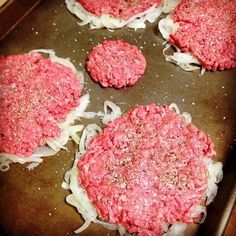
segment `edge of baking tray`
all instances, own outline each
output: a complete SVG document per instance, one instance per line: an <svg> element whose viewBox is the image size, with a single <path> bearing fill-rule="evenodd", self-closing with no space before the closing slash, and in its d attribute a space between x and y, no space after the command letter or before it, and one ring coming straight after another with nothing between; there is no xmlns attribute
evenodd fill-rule
<svg viewBox="0 0 236 236"><path fill-rule="evenodd" d="M228 158L224 164L224 177L222 181L219 185L218 193L214 202L214 203L209 206L208 213L205 223L200 225L197 234L201 236L208 235L214 235L219 236L223 235L226 228L229 220L236 201L236 173L235 169L236 165L236 147L235 145L231 152L228 156ZM42 0L31 0L33 1L25 0L11 0L0 8L0 22L4 22L4 24L0 24L0 40L2 39L22 21ZM215 204L218 208L214 207Z"/></svg>
<svg viewBox="0 0 236 236"><path fill-rule="evenodd" d="M3 5L0 9L0 20L1 24L0 25L0 40L1 40L10 32L28 15L42 0L10 0L3 4Z"/></svg>

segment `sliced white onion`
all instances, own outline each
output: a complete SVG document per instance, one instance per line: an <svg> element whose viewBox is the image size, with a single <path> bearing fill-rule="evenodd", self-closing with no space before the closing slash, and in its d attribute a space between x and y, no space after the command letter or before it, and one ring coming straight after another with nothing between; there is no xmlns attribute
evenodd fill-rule
<svg viewBox="0 0 236 236"><path fill-rule="evenodd" d="M95 112L84 112L81 116L82 118L91 119L93 119L96 115L97 117L97 113Z"/></svg>
<svg viewBox="0 0 236 236"><path fill-rule="evenodd" d="M76 207L78 212L80 213L85 221L85 222L80 228L75 231L75 233L79 233L86 229L89 225L91 222L95 221L98 215L95 208L94 207L90 201L85 190L79 185L78 178L77 180L78 174L77 163L78 159L75 159L74 165L73 166L71 170L66 173L63 185L67 187L71 190L72 194L68 195L66 198L66 202Z"/></svg>
<svg viewBox="0 0 236 236"><path fill-rule="evenodd" d="M145 15L143 17L144 22L145 20L149 22L150 23L154 23L159 16L161 15L162 11L162 7L158 7L155 5L153 5L150 9L146 10ZM136 16L138 17L142 17L141 14L140 16ZM129 25L128 27L130 27ZM135 26L134 28L136 28Z"/></svg>
<svg viewBox="0 0 236 236"><path fill-rule="evenodd" d="M206 69L207 68L202 67L201 70L200 76L201 74L201 76L205 73Z"/></svg>
<svg viewBox="0 0 236 236"><path fill-rule="evenodd" d="M101 119L103 124L107 124L112 121L113 121L121 116L122 114L120 107L113 103L114 102L109 101L105 101L104 104L104 112L99 111L98 113L94 112L82 112L84 113L80 116L84 118L91 119L95 117L95 116L99 116ZM111 112L108 111L111 110Z"/></svg>
<svg viewBox="0 0 236 236"><path fill-rule="evenodd" d="M43 156L52 156L56 154L57 150L56 151L52 149L51 148L46 146L41 146L43 147L38 147L35 152L30 156L33 158L41 158ZM23 159L25 159L24 157ZM28 160L28 157L27 158Z"/></svg>
<svg viewBox="0 0 236 236"><path fill-rule="evenodd" d="M168 61L168 57L173 59L175 62L176 63L180 65L183 64L184 66L186 63L186 66L184 67L188 68L187 65L192 64L199 64L199 62L191 55L187 53L176 52L171 56L170 57L168 56L166 57ZM191 67L189 67L191 68L186 70L190 70L193 67L194 69L195 67L194 67L190 65ZM200 68L198 67L196 67L198 69Z"/></svg>
<svg viewBox="0 0 236 236"><path fill-rule="evenodd" d="M186 112L183 112L182 114L184 118L186 124L188 124L192 122L192 118L190 114Z"/></svg>
<svg viewBox="0 0 236 236"><path fill-rule="evenodd" d="M111 230L118 230L118 225L117 224L113 224L106 222L96 219L92 222L102 225L104 228Z"/></svg>
<svg viewBox="0 0 236 236"><path fill-rule="evenodd" d="M66 190L70 189L69 180L71 174L71 170L70 170L68 171L67 171L64 177L64 181L62 182L61 187L64 189L68 189Z"/></svg>
<svg viewBox="0 0 236 236"><path fill-rule="evenodd" d="M170 227L170 223L166 222L165 221L162 225L162 230L164 233L168 231Z"/></svg>
<svg viewBox="0 0 236 236"><path fill-rule="evenodd" d="M222 180L223 176L223 164L220 162L216 162L214 161L210 158L205 157L204 161L206 165L208 172L208 180L206 194L206 205L209 205L214 199L216 197L218 188L217 183L218 183ZM192 118L190 114L186 112L182 113L186 123L190 123L192 122ZM180 114L180 111L178 107L175 103L173 103L168 106L172 109L178 114ZM201 206L202 207L198 206L196 210L202 210L201 213L204 213L204 217L202 219L199 223L203 222L205 219L206 215L205 208Z"/></svg>
<svg viewBox="0 0 236 236"><path fill-rule="evenodd" d="M54 50L52 49L36 49L32 50L28 53L32 54L35 53L39 53L48 54L50 56L55 56L56 54Z"/></svg>
<svg viewBox="0 0 236 236"><path fill-rule="evenodd" d="M172 34L176 33L178 29L179 25L179 23L174 23L174 21L169 17L171 16L167 16L166 18L160 20L158 24L159 31L160 31L164 39L169 40L169 35Z"/></svg>
<svg viewBox="0 0 236 236"><path fill-rule="evenodd" d="M79 147L80 153L85 153L86 150L88 146L89 141L95 136L99 133L100 133L102 129L97 125L95 124L89 124L84 130L81 137Z"/></svg>
<svg viewBox="0 0 236 236"><path fill-rule="evenodd" d="M75 15L82 21L80 24L82 26L88 24L89 24L91 29L95 29L104 28L113 29L120 28L126 25L128 27L136 29L141 28L145 28L145 21L152 23L156 20L161 13L162 11L162 7L158 7L154 5L145 11L141 13L135 15L130 18L131 19L126 20L119 18L111 17L113 16L102 14L104 15L99 16L92 14L85 9L80 3L75 0L65 0L66 5L68 9L71 13Z"/></svg>
<svg viewBox="0 0 236 236"><path fill-rule="evenodd" d="M197 205L194 209L191 215L192 218L196 218L200 216L202 214L203 214L201 218L197 223L201 223L200 224L204 222L206 218L207 214L206 209L206 207L199 205Z"/></svg>
<svg viewBox="0 0 236 236"><path fill-rule="evenodd" d="M163 54L165 57L166 61L171 62L177 65L182 69L186 71L193 71L201 69L201 66L197 59L194 58L191 54L187 53L178 52L174 52L173 55L170 55L166 54L166 52L171 46L170 44L166 44L164 49L163 50Z"/></svg>
<svg viewBox="0 0 236 236"><path fill-rule="evenodd" d="M37 49L30 51L31 55L33 53L39 53L48 54L52 62L56 62L61 64L71 69L78 79L80 83L81 87L83 87L84 83L84 76L82 72L76 70L75 66L71 62L69 58L63 58L57 57L55 51L51 49Z"/></svg>
<svg viewBox="0 0 236 236"><path fill-rule="evenodd" d="M179 3L181 1L179 0L163 0L163 5L162 12L166 14L169 13L173 12L173 11Z"/></svg>
<svg viewBox="0 0 236 236"><path fill-rule="evenodd" d="M5 171L9 170L11 163L17 163L24 164L29 162L33 162L27 167L30 171L43 161L42 157L46 157L53 156L62 149L68 150L64 145L68 142L70 136L77 143L79 142L79 138L76 133L82 131L83 126L79 125L74 125L76 126L71 125L75 120L80 118L83 114L89 102L89 94L88 94L81 97L79 101L79 106L71 111L67 116L64 122L58 124L61 129L61 133L59 137L53 138L46 138L45 141L48 146L44 146L37 148L35 152L31 156L25 157L21 157L13 155L6 153L0 153L0 170Z"/></svg>
<svg viewBox="0 0 236 236"><path fill-rule="evenodd" d="M200 63L192 54L188 53L182 53L180 49L175 45L173 45L176 51L172 55L168 55L166 52L171 46L168 42L163 50L163 54L165 57L166 61L173 63L177 65L182 69L186 71L193 71L201 69L201 75L203 75L206 69L202 69L202 67ZM159 21L158 27L164 39L168 40L169 42L169 38L170 34L174 34L177 32L179 25L178 23L174 23L174 21L170 18L169 14L167 17Z"/></svg>
<svg viewBox="0 0 236 236"><path fill-rule="evenodd" d="M85 190L79 185L78 178L78 170L76 165L72 168L70 178L69 177L70 190L72 191L73 197L70 195L68 195L72 197L70 197L65 200L69 201L69 203L76 206L78 211L79 211L85 220L87 220L96 219L97 215L97 213L95 209L91 203L89 199Z"/></svg>
<svg viewBox="0 0 236 236"><path fill-rule="evenodd" d="M113 230L119 230L120 235L129 235L126 230L122 225L111 224L97 219L98 214L92 203L90 201L87 195L85 190L79 185L77 178L78 174L77 163L82 156L85 152L88 146L88 142L96 135L101 132L101 128L94 124L89 124L84 130L81 139L80 138L79 152L76 153L75 161L73 166L71 170L67 172L65 176L65 180L62 184L63 187L72 191L71 195L67 196L66 201L70 204L76 207L78 211L82 216L86 222L79 229L74 232L78 233L81 232L87 228L91 222L99 224L108 229ZM208 187L206 195L207 199L207 204L209 204L215 196L217 188L217 184L222 178L222 164L218 162L214 162L211 158L205 158L205 160L209 174L208 175ZM172 225L165 221L162 226L164 236L183 236L188 224L177 222ZM206 215L206 207L197 205L194 209L191 215L192 218L198 217L199 215L203 214L203 215L199 222L200 223L204 222ZM117 114L121 114L120 109L117 110L117 106L111 102L107 101L104 104L104 111L103 116L108 113L108 109L110 109ZM191 123L191 117L189 113L185 112L182 114L186 123ZM177 114L181 114L178 107L175 103L171 103L169 107L174 110Z"/></svg>
<svg viewBox="0 0 236 236"><path fill-rule="evenodd" d="M120 107L119 107L112 102L110 101L105 101L104 104L104 113L99 111L97 115L101 117L102 121L103 124L107 124L112 121L113 121L121 116L122 114ZM110 108L111 112L109 114L109 110Z"/></svg>
<svg viewBox="0 0 236 236"><path fill-rule="evenodd" d="M75 120L79 119L84 116L83 115L90 101L90 99L89 94L85 94L87 95L82 96L79 101L79 106L73 109L67 116L64 122L59 124L59 126L62 130L63 129L69 126L74 123Z"/></svg>
<svg viewBox="0 0 236 236"><path fill-rule="evenodd" d="M28 171L29 170L30 171L37 167L40 163L38 162L39 163L33 162L31 163L27 166Z"/></svg>
<svg viewBox="0 0 236 236"><path fill-rule="evenodd" d="M24 164L28 162L31 162L39 164L40 163L43 161L40 157L28 157L27 159L5 153L0 153L0 170L3 171L8 171L11 163L17 163ZM28 167L30 171L32 169L32 165L30 165Z"/></svg>
<svg viewBox="0 0 236 236"><path fill-rule="evenodd" d="M89 103L89 94L86 95L82 96L79 101L79 106L71 111L67 116L64 122L60 123L59 126L61 129L61 133L59 137L55 138L49 138L45 139L48 146L49 146L56 151L60 151L58 150L63 149L67 150L67 148L63 146L69 141L69 137L71 137L78 144L80 139L76 132L81 132L85 126L81 125L71 125L75 122L73 121L80 119L80 118L83 114L84 111Z"/></svg>
<svg viewBox="0 0 236 236"><path fill-rule="evenodd" d="M110 230L119 230L121 235L127 235L124 227L120 225L113 224L96 219L98 218L98 214L92 203L90 201L88 196L86 192L80 185L78 181L78 171L77 164L79 159L84 153L87 148L87 144L92 137L102 130L95 124L89 124L84 130L81 139L80 144L80 148L79 152L76 152L76 157L72 169L66 172L62 186L63 188L71 190L72 194L68 195L66 198L67 203L76 207L78 212L80 213L85 221L83 225L78 229L73 232L80 233L86 229L90 224L92 222L99 224L106 228Z"/></svg>
<svg viewBox="0 0 236 236"><path fill-rule="evenodd" d="M84 125L75 125L70 127L69 126L68 131L70 136L76 144L79 144L80 140L80 138L77 134L77 133L82 131L84 127Z"/></svg>
<svg viewBox="0 0 236 236"><path fill-rule="evenodd" d="M118 229L120 236L131 236L131 234L129 234L126 230L124 226L120 225L118 225Z"/></svg>
<svg viewBox="0 0 236 236"><path fill-rule="evenodd" d="M163 234L163 236L183 236L185 231L187 227L187 224L178 222L175 223L171 225L171 226L166 233Z"/></svg>
<svg viewBox="0 0 236 236"><path fill-rule="evenodd" d="M82 232L88 228L91 223L91 221L90 220L86 220L82 226L78 229L73 232L76 234L78 234Z"/></svg>
<svg viewBox="0 0 236 236"><path fill-rule="evenodd" d="M180 114L180 111L177 105L178 104L172 103L169 105L169 108L175 111L175 113Z"/></svg>
<svg viewBox="0 0 236 236"><path fill-rule="evenodd" d="M12 163L17 163L22 164L29 163L31 162L36 164L32 165L31 164L27 167L30 171L33 167L35 167L43 161L42 157L47 156L52 156L56 154L58 152L46 146L42 146L42 147L37 148L35 152L30 156L26 157L21 157L14 155L6 153L0 153L0 169L1 171L5 171L9 170L11 162Z"/></svg>
<svg viewBox="0 0 236 236"><path fill-rule="evenodd" d="M218 188L217 183L218 183L222 180L223 176L223 166L221 162L216 162L209 158L205 158L204 160L206 164L208 172L208 184L206 194L207 199L206 201L206 205L209 205L214 199L217 193Z"/></svg>
<svg viewBox="0 0 236 236"><path fill-rule="evenodd" d="M183 112L182 114L181 113L177 105L178 104L172 103L169 105L169 108L173 110L178 114L181 114L183 116L185 123L187 124L192 122L192 118L190 114L186 112Z"/></svg>
<svg viewBox="0 0 236 236"><path fill-rule="evenodd" d="M130 22L127 25L127 27L132 28L136 30L136 29L145 28L146 26L145 22L148 21L150 23L154 23L157 18L161 15L162 11L162 7L156 7L156 5L153 5L153 6L144 12L138 14L132 17L132 18L128 20Z"/></svg>
<svg viewBox="0 0 236 236"><path fill-rule="evenodd" d="M206 165L208 172L208 181L206 195L206 205L209 205L214 199L217 193L217 189L218 189L217 183L218 183L222 180L223 176L223 166L221 162L216 162L214 161L210 158L205 157L204 161ZM197 214L203 213L204 215L202 219L201 219L199 223L205 222L204 221L206 217L206 211L205 207L201 206L197 206L193 213L193 214ZM191 123L192 121L191 115L188 113L186 112L182 113L186 123ZM177 105L174 103L173 103L169 105L170 108L174 110L177 114L181 114L179 109Z"/></svg>
<svg viewBox="0 0 236 236"><path fill-rule="evenodd" d="M57 152L61 149L63 149L67 151L68 151L68 148L64 146L64 143L67 143L63 141L66 139L64 139L64 135L59 136L61 137L63 136L62 141L58 138L46 138L45 140L47 145L55 151ZM69 134L67 137L67 140L69 140Z"/></svg>

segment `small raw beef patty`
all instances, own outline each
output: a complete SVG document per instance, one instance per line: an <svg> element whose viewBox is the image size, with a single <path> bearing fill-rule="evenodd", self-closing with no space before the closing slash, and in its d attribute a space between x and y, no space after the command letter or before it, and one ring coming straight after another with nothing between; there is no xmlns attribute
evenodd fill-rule
<svg viewBox="0 0 236 236"><path fill-rule="evenodd" d="M4 57L0 57L0 152L4 152L21 156L30 156L36 149L36 148L45 144L45 138L56 137L60 135L60 129L58 125L66 116L71 109L79 105L78 101L81 94L81 89L79 81L71 69L57 62L53 62L48 58L44 58L38 53L31 53L27 54Z"/></svg>
<svg viewBox="0 0 236 236"><path fill-rule="evenodd" d="M123 117L109 123L100 134L89 142L87 151L83 157L78 161L79 179L80 184L84 187L88 195L98 212L100 218L111 223L121 224L131 233L137 232L141 235L161 235L163 223L167 222L171 224L176 222L191 223L194 221L193 210L197 205L200 205L205 198L205 193L207 186L207 169L204 160L215 156L215 152L213 148L213 144L209 137L202 131L198 130L194 125L185 123L183 116L177 114L167 106L159 107L154 104L144 106L140 106L130 111Z"/></svg>
<svg viewBox="0 0 236 236"><path fill-rule="evenodd" d="M211 70L216 70L217 68L220 70L228 69L236 67L236 0L200 0L196 1L190 0L182 0L173 13L173 20L181 25L179 27L175 34L170 35L170 42L177 45L184 52L191 52L206 69Z"/></svg>
<svg viewBox="0 0 236 236"><path fill-rule="evenodd" d="M140 50L135 46L127 43L120 39L114 41L110 40L106 40L102 43L96 46L91 52L88 57L87 64L87 68L93 80L100 83L104 87L113 87L120 88L129 85L133 85L143 74L145 70L146 66L146 61Z"/></svg>
<svg viewBox="0 0 236 236"><path fill-rule="evenodd" d="M101 0L77 0L87 11L91 13L99 16L103 14L108 14L113 16L114 17L121 18L127 20L133 16L139 13L141 13L145 11L151 7L156 4L158 7L161 3L160 0L130 0L111 0L107 1Z"/></svg>

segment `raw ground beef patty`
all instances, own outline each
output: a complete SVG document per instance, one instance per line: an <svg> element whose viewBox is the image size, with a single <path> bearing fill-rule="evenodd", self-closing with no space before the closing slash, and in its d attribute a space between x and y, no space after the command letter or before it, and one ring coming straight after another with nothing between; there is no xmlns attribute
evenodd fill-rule
<svg viewBox="0 0 236 236"><path fill-rule="evenodd" d="M154 5L160 6L161 2L160 0L110 0L106 1L100 0L77 0L87 11L98 16L102 15L103 14L108 14L114 17L121 18L125 20L127 20L133 16L137 14L145 11Z"/></svg>
<svg viewBox="0 0 236 236"><path fill-rule="evenodd" d="M104 87L113 87L120 88L129 85L133 85L143 74L145 70L146 66L146 61L140 50L135 46L127 43L120 39L116 40L106 40L102 43L96 46L91 52L88 57L87 64L86 62L87 69L91 76L93 80L100 83Z"/></svg>
<svg viewBox="0 0 236 236"><path fill-rule="evenodd" d="M48 58L44 58L38 53L29 53L29 54L0 57L0 152L4 152L21 156L27 156L32 154L36 148L45 144L45 138L56 137L60 135L60 129L58 125L66 116L71 109L79 105L78 100L81 94L81 87L77 78L71 69L57 62L53 62Z"/></svg>
<svg viewBox="0 0 236 236"><path fill-rule="evenodd" d="M191 124L186 124L182 115L177 114L167 106L159 107L154 104L144 106L140 106L130 111L124 116L108 124L100 134L89 142L87 152L79 159L77 167L79 171L78 180L87 193L90 199L97 210L100 218L108 222L123 225L131 233L136 232L140 235L161 235L163 223L167 222L171 224L178 222L192 223L195 216L193 212L196 206L201 204L205 197L208 173L204 160L215 156L212 142L208 136Z"/></svg>
<svg viewBox="0 0 236 236"><path fill-rule="evenodd" d="M228 69L236 67L236 0L200 0L196 1L190 0L182 0L173 12L173 21L179 23L179 27L176 33L170 35L170 42L180 47L182 52L191 52L206 69L211 70L216 70L217 68L220 70Z"/></svg>

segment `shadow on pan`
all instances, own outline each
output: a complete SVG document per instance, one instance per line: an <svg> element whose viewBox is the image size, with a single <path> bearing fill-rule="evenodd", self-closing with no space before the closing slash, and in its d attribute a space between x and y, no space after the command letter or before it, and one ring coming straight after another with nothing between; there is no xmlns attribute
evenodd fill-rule
<svg viewBox="0 0 236 236"><path fill-rule="evenodd" d="M200 225L197 235L202 236L219 236L223 235L234 206L235 205L236 195L236 145L234 145L232 150L228 153L228 157L224 164L223 171L224 175L223 179L219 185L217 195L213 203L208 206L207 213L207 217L204 223Z"/></svg>
<svg viewBox="0 0 236 236"><path fill-rule="evenodd" d="M3 226L0 226L0 236L8 236L8 234L3 230Z"/></svg>

